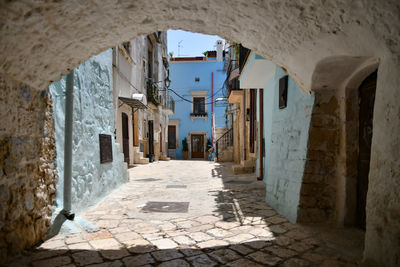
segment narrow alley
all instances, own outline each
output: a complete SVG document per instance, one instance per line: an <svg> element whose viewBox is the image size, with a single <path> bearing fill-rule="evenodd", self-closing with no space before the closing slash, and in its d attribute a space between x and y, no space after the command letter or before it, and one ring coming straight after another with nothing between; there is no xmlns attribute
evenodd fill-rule
<svg viewBox="0 0 400 267"><path fill-rule="evenodd" d="M233 175L231 171L231 163L217 163L206 161L183 161L175 160L158 162L148 165L140 165L129 169L131 180L110 194L97 205L79 216L98 227L98 231L90 232L83 231L71 234L59 234L21 256L14 258L9 266L199 266L354 266L361 260L363 248L363 234L360 230L327 228L308 227L290 223L265 203L265 185L252 174Z"/></svg>

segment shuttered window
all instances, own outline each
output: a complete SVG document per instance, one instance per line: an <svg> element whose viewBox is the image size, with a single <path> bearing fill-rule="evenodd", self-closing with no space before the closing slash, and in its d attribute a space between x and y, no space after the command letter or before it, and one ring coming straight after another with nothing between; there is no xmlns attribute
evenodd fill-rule
<svg viewBox="0 0 400 267"><path fill-rule="evenodd" d="M200 114L205 113L205 98L203 97L194 97L193 100L193 113L196 114Z"/></svg>

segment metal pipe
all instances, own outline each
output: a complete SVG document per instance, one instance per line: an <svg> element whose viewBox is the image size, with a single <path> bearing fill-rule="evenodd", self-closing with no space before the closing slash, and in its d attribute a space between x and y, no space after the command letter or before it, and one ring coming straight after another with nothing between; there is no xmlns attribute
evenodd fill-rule
<svg viewBox="0 0 400 267"><path fill-rule="evenodd" d="M243 135L242 142L242 154L243 152L242 159L245 160L246 160L246 142L245 138L246 128L246 110L247 112L246 105L246 91L247 90L243 89L243 112L243 126L242 137Z"/></svg>
<svg viewBox="0 0 400 267"><path fill-rule="evenodd" d="M211 132L212 130L211 137L211 141L213 144L214 140L214 114L213 109L214 101L213 103L214 97L214 88L213 84L214 76L212 71L211 74L211 92L212 96L211 101Z"/></svg>
<svg viewBox="0 0 400 267"><path fill-rule="evenodd" d="M66 87L65 122L65 130L64 153L64 184L63 205L64 207L62 211L66 218L70 220L74 220L74 215L71 211L71 190L72 168L72 143L73 121L73 100L74 72L72 69L66 78Z"/></svg>

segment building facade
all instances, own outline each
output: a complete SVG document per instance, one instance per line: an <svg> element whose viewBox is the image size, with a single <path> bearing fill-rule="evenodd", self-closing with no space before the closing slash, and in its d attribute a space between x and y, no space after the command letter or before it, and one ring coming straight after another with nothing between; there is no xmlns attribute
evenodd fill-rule
<svg viewBox="0 0 400 267"><path fill-rule="evenodd" d="M167 42L167 36L166 32L156 32L149 35L139 37L135 39L121 44L113 48L113 68L114 66L113 78L115 86L114 95L115 133L117 142L121 144L121 151L124 155L125 160L129 165L138 164L146 164L155 160L167 160L166 146L168 119L168 115L173 112L173 101L169 96L167 88L169 76L166 44Z"/></svg>
<svg viewBox="0 0 400 267"><path fill-rule="evenodd" d="M221 132L221 129L225 129L225 121L224 114L226 105L223 99L223 89L226 76L224 66L223 45L221 39L217 43L217 51L208 51L206 57L182 57L170 59L171 93L175 99L175 113L169 117L168 134L168 154L170 158L183 159L182 147L184 138L187 142L189 159L206 159L208 147L212 145L215 140L217 132Z"/></svg>

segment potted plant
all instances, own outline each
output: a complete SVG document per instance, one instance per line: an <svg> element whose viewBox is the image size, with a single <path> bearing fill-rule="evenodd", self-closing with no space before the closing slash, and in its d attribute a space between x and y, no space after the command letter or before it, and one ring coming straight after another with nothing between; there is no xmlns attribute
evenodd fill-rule
<svg viewBox="0 0 400 267"><path fill-rule="evenodd" d="M207 144L206 155L206 159L207 159L209 158L210 150L212 147L212 145L211 138L207 138Z"/></svg>
<svg viewBox="0 0 400 267"><path fill-rule="evenodd" d="M188 147L187 138L185 137L182 141L182 148L183 158L185 161L188 157Z"/></svg>

